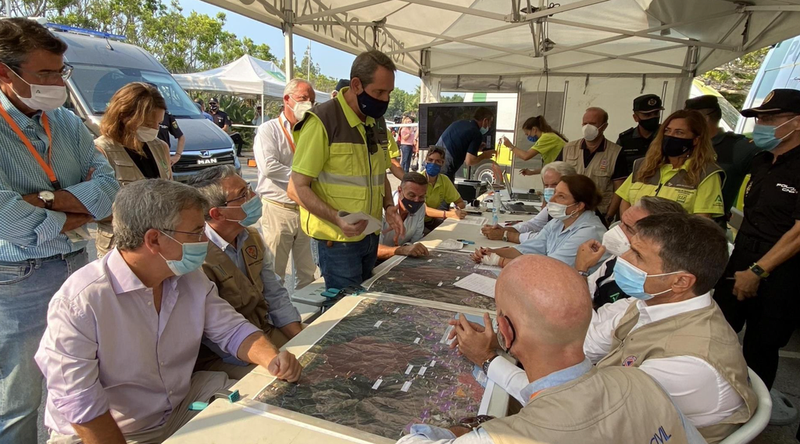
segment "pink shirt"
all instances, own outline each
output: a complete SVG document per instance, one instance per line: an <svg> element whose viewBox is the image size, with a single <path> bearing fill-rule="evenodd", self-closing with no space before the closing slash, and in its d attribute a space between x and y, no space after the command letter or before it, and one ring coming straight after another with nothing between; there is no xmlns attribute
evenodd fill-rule
<svg viewBox="0 0 800 444"><path fill-rule="evenodd" d="M164 280L160 314L154 308L152 290L145 287L130 269L118 251L114 249L102 259L96 260L73 274L53 297L48 310L48 326L34 358L46 378L48 390L45 425L61 434L76 434L70 423L87 423L109 410L124 434L141 431L160 426L188 393L191 376L203 335L229 353L235 354L246 337L260 330L248 322L218 295L216 288L201 270Z"/></svg>
<svg viewBox="0 0 800 444"><path fill-rule="evenodd" d="M400 145L414 145L416 130L411 127L401 127L400 130Z"/></svg>

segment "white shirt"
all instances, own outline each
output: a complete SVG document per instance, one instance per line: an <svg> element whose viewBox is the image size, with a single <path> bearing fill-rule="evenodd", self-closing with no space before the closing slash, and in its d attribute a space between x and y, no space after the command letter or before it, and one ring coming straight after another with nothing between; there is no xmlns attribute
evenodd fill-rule
<svg viewBox="0 0 800 444"><path fill-rule="evenodd" d="M607 279L602 282L598 282L605 274L607 270L607 263L618 256L612 256L602 262L599 268L589 275L587 279L587 283L589 287L589 293L593 300L596 291L598 287L605 283L615 282L615 277L613 272Z"/></svg>
<svg viewBox="0 0 800 444"><path fill-rule="evenodd" d="M539 213L527 221L521 222L516 224L512 227L520 233L519 242L521 243L531 238L541 231L548 222L549 214L546 205Z"/></svg>
<svg viewBox="0 0 800 444"><path fill-rule="evenodd" d="M424 236L424 229L425 209L424 205L414 214L408 214L404 221L405 235L395 243L394 239L395 233L390 227L386 220L384 220L379 242L383 245L388 246L401 246L410 243L418 242ZM393 194L393 199L395 206L399 206L399 194L396 190Z"/></svg>
<svg viewBox="0 0 800 444"><path fill-rule="evenodd" d="M640 364L639 368L656 380L672 398L679 408L696 427L700 428L715 424L729 416L745 402L733 388L711 365L699 358L688 356L679 356L670 358L648 359ZM615 331L630 304L635 302L640 313L639 319L632 331L650 323L683 313L707 307L713 302L709 293L681 302L651 306L632 298L620 300L612 304L606 304L594 314L584 345L584 353L592 362L597 363L610 352ZM527 400L521 398L520 392L528 383L525 373L505 359L497 358L490 364L488 377L517 399L524 405Z"/></svg>
<svg viewBox="0 0 800 444"><path fill-rule="evenodd" d="M288 182L290 178L294 152L292 148L293 141L292 127L282 112L279 117L268 121L258 127L254 140L253 151L259 174L256 190L260 197L283 203L295 203L287 195ZM286 134L281 128L282 124ZM289 140L285 135L289 134Z"/></svg>

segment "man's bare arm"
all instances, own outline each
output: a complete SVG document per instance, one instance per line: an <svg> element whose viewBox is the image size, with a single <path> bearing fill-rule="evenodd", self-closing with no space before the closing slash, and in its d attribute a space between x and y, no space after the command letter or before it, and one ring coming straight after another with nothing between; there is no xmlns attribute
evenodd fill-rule
<svg viewBox="0 0 800 444"><path fill-rule="evenodd" d="M337 216L338 212L318 197L311 188L312 177L292 171L287 192L289 197L311 213L320 218L328 221L337 225Z"/></svg>
<svg viewBox="0 0 800 444"><path fill-rule="evenodd" d="M73 428L84 444L125 444L126 441L121 431L108 410L105 413L90 421L83 424L72 424Z"/></svg>

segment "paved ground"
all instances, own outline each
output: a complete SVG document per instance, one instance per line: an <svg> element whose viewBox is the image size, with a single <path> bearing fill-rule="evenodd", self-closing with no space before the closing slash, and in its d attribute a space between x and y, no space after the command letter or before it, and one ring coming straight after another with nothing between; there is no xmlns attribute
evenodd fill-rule
<svg viewBox="0 0 800 444"><path fill-rule="evenodd" d="M800 406L800 335L796 332L790 343L781 353L781 358L775 388L788 396L796 406ZM800 420L796 420L792 425L779 427L770 425L752 444L798 444L795 436ZM243 177L255 188L257 181L257 170L243 165L242 170ZM46 444L46 438L42 424L43 412L40 408L40 419L39 444ZM89 247L90 258L96 254L93 243ZM394 190L400 182L392 177L391 182ZM287 275L287 286L291 281ZM253 433L264 433L262 431Z"/></svg>

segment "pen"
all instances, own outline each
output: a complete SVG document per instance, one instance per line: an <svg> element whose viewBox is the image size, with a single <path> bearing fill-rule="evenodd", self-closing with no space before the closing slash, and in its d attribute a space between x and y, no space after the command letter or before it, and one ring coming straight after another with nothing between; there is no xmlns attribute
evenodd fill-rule
<svg viewBox="0 0 800 444"><path fill-rule="evenodd" d="M523 222L523 220L515 220L513 221L507 221L503 224L506 226L508 226Z"/></svg>
<svg viewBox="0 0 800 444"><path fill-rule="evenodd" d="M461 242L468 245L473 245L475 242L463 239L457 239L457 241Z"/></svg>

